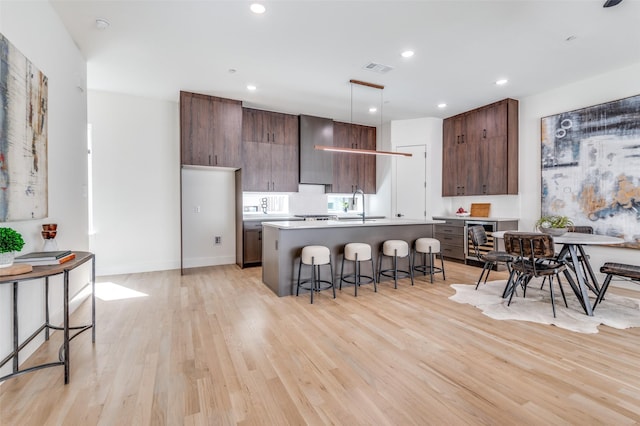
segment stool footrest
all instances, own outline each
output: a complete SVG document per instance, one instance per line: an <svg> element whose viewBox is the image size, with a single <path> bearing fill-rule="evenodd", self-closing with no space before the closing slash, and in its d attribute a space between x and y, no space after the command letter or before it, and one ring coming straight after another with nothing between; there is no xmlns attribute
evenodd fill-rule
<svg viewBox="0 0 640 426"><path fill-rule="evenodd" d="M333 283L331 281L325 280L316 280L316 282L317 288L313 289L318 292L319 291L326 290L333 287ZM313 285L312 281L310 280L305 280L300 282L299 286L301 289L310 291Z"/></svg>
<svg viewBox="0 0 640 426"><path fill-rule="evenodd" d="M349 275L344 275L340 280L349 284L356 284L356 281L355 274L347 274ZM375 279L371 276L364 275L360 275L361 280L360 280L358 284L366 284L373 283ZM362 278L366 279L364 282Z"/></svg>

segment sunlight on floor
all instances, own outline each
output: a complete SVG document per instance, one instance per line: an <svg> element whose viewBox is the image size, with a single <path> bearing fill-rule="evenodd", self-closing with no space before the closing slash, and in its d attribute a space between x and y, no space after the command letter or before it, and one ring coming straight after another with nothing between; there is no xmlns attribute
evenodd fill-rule
<svg viewBox="0 0 640 426"><path fill-rule="evenodd" d="M96 284L96 297L104 301L109 301L126 299L142 297L147 297L148 294L127 288L121 285L111 282L101 282Z"/></svg>

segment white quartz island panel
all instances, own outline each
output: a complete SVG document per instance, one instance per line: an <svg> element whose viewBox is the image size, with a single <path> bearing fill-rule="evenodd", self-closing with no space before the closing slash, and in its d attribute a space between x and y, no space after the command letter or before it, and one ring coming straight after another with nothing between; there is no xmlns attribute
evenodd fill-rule
<svg viewBox="0 0 640 426"><path fill-rule="evenodd" d="M299 256L302 248L307 245L323 245L330 249L334 266L334 276L338 275L344 244L351 242L367 243L371 245L376 265L379 247L383 241L390 239L399 239L407 241L411 245L417 238L434 236L434 224L444 222L439 220L378 219L363 221L295 221L267 222L263 224L263 243L262 272L263 282L279 296L295 294Z"/></svg>

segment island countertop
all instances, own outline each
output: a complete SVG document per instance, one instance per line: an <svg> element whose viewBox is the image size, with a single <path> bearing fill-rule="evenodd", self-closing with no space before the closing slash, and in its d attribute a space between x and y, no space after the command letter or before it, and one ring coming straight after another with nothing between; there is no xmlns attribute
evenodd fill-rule
<svg viewBox="0 0 640 426"><path fill-rule="evenodd" d="M331 253L334 276L338 276L345 245L350 242L366 243L371 245L374 262L376 262L381 244L386 240L405 240L411 247L415 240L422 237L433 237L435 224L446 222L438 220L416 220L398 218L394 219L371 219L364 222L355 220L342 220L290 221L264 222L262 236L262 282L279 296L295 294L299 258L302 247L309 245L322 245L328 247ZM345 264L345 273L354 266ZM308 272L303 268L304 273Z"/></svg>
<svg viewBox="0 0 640 426"><path fill-rule="evenodd" d="M276 221L263 223L263 226L273 227L284 230L291 229L306 229L329 228L341 227L394 226L419 225L431 225L446 222L443 220L416 220L399 218L397 219L366 219L364 222L360 220L326 220L304 221Z"/></svg>

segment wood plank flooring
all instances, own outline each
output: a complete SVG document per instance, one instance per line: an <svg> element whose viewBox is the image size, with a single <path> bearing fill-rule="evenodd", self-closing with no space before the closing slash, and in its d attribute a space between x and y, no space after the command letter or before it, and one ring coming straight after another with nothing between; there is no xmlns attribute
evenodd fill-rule
<svg viewBox="0 0 640 426"><path fill-rule="evenodd" d="M481 270L446 261L447 281L438 276L432 285L421 276L412 288L408 280L401 280L396 291L387 281L374 293L371 285L363 286L355 299L352 286L343 289L335 300L323 291L311 306L307 295L279 298L261 283L261 268L239 269L236 265L194 269L181 277L178 270L98 278L99 283L110 281L148 296L97 302L97 339L94 345L87 333L72 341L70 383L64 386L62 368L45 369L6 381L0 387L0 425L309 425L542 424L637 424L640 420L640 329L618 330L603 326L596 335L577 334L551 326L515 321L497 321L486 317L476 308L447 300L454 292L448 284L474 282ZM34 363L55 357L62 336L57 333L27 362ZM77 323L88 317L89 306L87 302L73 315ZM492 279L505 279L505 273L493 273Z"/></svg>

